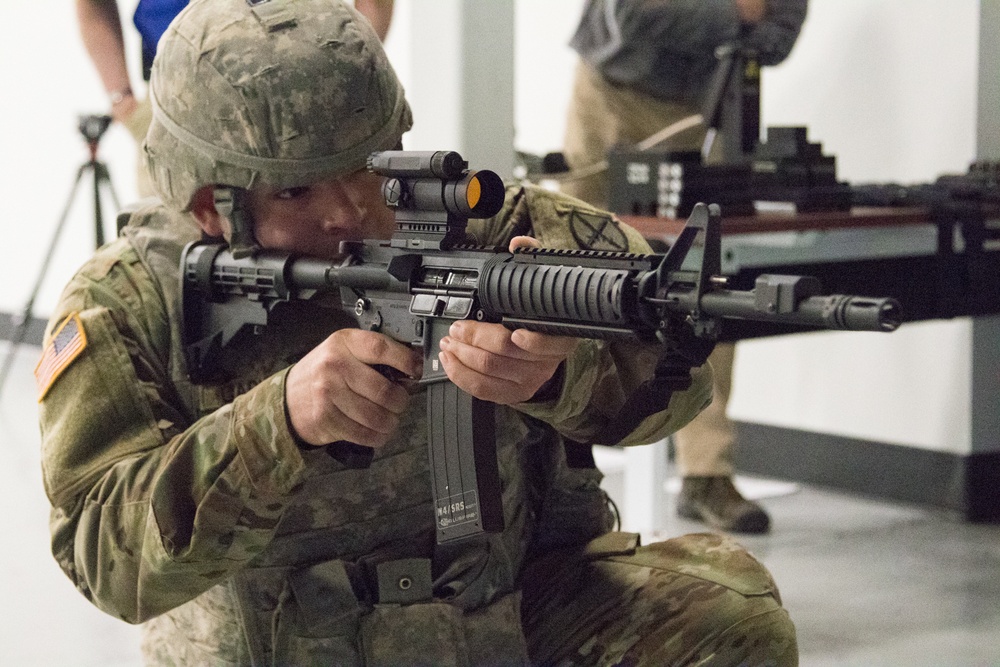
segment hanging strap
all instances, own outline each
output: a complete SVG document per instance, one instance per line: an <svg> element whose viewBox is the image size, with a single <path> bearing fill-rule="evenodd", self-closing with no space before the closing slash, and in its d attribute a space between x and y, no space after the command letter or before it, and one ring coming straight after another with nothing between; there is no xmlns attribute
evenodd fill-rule
<svg viewBox="0 0 1000 667"><path fill-rule="evenodd" d="M704 364L715 345L715 340L698 338L692 334L683 341L676 342L673 350L667 352L658 362L653 377L640 385L631 395L602 434L602 444L613 445L618 443L639 426L644 419L667 408L674 392L687 390L692 384L691 370ZM686 327L679 331L689 331Z"/></svg>

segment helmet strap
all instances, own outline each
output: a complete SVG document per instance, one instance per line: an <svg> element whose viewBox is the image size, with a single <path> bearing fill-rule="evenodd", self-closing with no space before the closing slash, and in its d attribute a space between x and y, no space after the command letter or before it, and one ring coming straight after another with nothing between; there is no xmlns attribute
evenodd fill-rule
<svg viewBox="0 0 1000 667"><path fill-rule="evenodd" d="M213 191L213 197L216 210L220 215L229 221L231 232L230 247L233 258L239 259L255 255L261 249L254 235L252 217L249 210L247 189L234 187L216 187Z"/></svg>

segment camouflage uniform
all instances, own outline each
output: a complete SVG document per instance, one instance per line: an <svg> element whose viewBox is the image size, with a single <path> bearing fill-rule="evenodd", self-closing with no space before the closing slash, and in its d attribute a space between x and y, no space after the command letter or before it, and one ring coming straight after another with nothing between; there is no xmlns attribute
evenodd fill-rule
<svg viewBox="0 0 1000 667"><path fill-rule="evenodd" d="M415 396L395 435L366 470L347 469L319 448L299 445L287 422L284 386L289 367L333 331L354 324L342 311L288 306L278 321L223 361L233 380L214 386L188 382L181 344L179 260L182 246L199 235L190 215L179 212L187 174L155 172L166 206L155 202L131 211L120 239L100 250L71 281L55 310L49 330L76 313L87 345L57 376L41 400L44 481L51 504L52 553L82 594L103 610L130 623L145 623L143 651L151 665L763 664L795 664L795 634L769 574L746 551L726 538L700 534L639 548L633 536L613 532L597 470L568 466L561 437L597 443L607 422L650 371L656 351L636 344L583 342L567 362L561 394L549 401L497 408L497 445L506 529L501 533L442 547L435 545L423 396ZM645 250L638 234L583 203L537 189L513 189L499 215L469 228L483 244L502 244L514 234L532 234L547 246ZM639 423L625 444L649 443L683 425L706 404L710 387L709 372L698 369L690 390L675 395L667 409ZM186 12L217 11L224 1L194 2ZM187 34L185 42L205 44L211 37ZM348 11L332 1L330 12Z"/></svg>

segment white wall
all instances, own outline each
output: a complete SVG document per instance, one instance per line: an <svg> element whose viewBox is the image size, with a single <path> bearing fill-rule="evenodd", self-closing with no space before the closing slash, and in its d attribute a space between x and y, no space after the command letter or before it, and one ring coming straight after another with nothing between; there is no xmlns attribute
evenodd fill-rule
<svg viewBox="0 0 1000 667"><path fill-rule="evenodd" d="M765 124L808 125L811 139L822 142L826 152L837 156L840 177L851 182L881 181L924 182L944 172L961 173L975 156L978 21L979 3L974 0L813 0L799 43L786 63L764 73L763 113ZM730 414L735 419L962 454L970 453L970 382L971 326L968 319L907 325L894 334L820 334L746 342L739 344Z"/></svg>
<svg viewBox="0 0 1000 667"><path fill-rule="evenodd" d="M804 31L789 60L764 74L763 123L808 125L811 137L837 156L841 177L855 181L928 181L941 172L961 172L974 156L978 2L974 0L812 0ZM968 452L968 321L911 325L891 336L823 334L741 343L731 415L739 419L957 452ZM0 5L0 81L4 101L0 113L4 152L0 156L0 202L8 247L0 267L0 311L16 312L23 306L72 181L87 152L76 128L76 114L105 110L106 100L77 35L71 0L9 0ZM575 56L567 46L583 0L516 0L516 147L539 153L560 148ZM81 191L35 311L46 316L63 285L93 248L91 191ZM386 47L401 78L417 100L428 97L412 90L411 52L421 43L408 32L415 6L434 0L399 0ZM108 162L120 197L127 202L135 196L134 149L125 130L112 126L102 144L101 157ZM431 130L407 139L407 148L439 148L449 100L438 99L435 107L415 107L417 122ZM123 12L129 17L136 0L123 0ZM138 51L131 28L127 29L132 54Z"/></svg>
<svg viewBox="0 0 1000 667"><path fill-rule="evenodd" d="M88 160L86 145L76 126L79 113L103 113L108 105L97 77L85 55L77 30L72 0L8 0L0 4L0 128L0 224L3 228L5 244L0 270L0 312L20 312L38 274L39 266L79 166ZM78 194L35 311L46 316L63 286L94 247L94 224L92 182L88 177ZM103 138L99 157L108 163L119 199L130 200L135 194L134 151L129 134L122 128L112 127ZM136 0L126 0L121 3L130 16ZM107 215L107 238L112 232L111 216Z"/></svg>
<svg viewBox="0 0 1000 667"><path fill-rule="evenodd" d="M577 62L576 54L568 45L580 16L584 4L583 0L516 0L515 67L515 144L520 150L540 154L561 150L564 135L566 110L571 93L573 72Z"/></svg>
<svg viewBox="0 0 1000 667"><path fill-rule="evenodd" d="M763 71L763 121L771 125L808 125L812 141L821 141L827 151L837 156L840 177L852 182L887 181L917 182L931 180L943 171L964 171L975 152L976 78L979 0L812 0L800 39L790 57L782 65Z"/></svg>
<svg viewBox="0 0 1000 667"><path fill-rule="evenodd" d="M404 139L404 147L413 150L457 150L476 169L490 168L506 179L512 178L514 171L514 68L513 64L514 0L411 0L398 8L399 27L390 38L409 40L405 49L389 44L389 55L398 65L414 115L414 127Z"/></svg>

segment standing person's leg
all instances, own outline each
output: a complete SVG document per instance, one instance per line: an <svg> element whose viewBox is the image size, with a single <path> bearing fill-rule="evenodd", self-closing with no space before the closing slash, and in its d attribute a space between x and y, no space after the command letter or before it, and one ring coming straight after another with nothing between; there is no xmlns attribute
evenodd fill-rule
<svg viewBox="0 0 1000 667"><path fill-rule="evenodd" d="M610 107L613 103L605 89L606 85L592 69L581 61L575 70L573 90L567 118L567 125L563 151L567 164L572 171L584 169L606 158L607 148L618 141L617 120ZM607 199L607 181L605 172L562 182L559 187L563 192L599 207L605 207Z"/></svg>
<svg viewBox="0 0 1000 667"><path fill-rule="evenodd" d="M617 145L628 146L642 141L667 126L698 112L684 105L660 100L608 81L582 60L577 66L568 114L564 150L565 158L571 170L585 169L606 159L609 149ZM606 170L586 177L564 181L560 186L562 191L600 208L606 208L608 199L608 175ZM669 145L672 150L699 150L705 131L693 128L672 138Z"/></svg>
<svg viewBox="0 0 1000 667"><path fill-rule="evenodd" d="M735 346L731 343L718 343L709 357L713 372L713 401L693 421L673 435L676 450L676 460L682 476L732 476L734 472L732 453L736 435L733 425L725 415L731 390L731 375Z"/></svg>
<svg viewBox="0 0 1000 667"><path fill-rule="evenodd" d="M733 449L735 445L735 431L726 414L732 374L733 348L732 344L720 344L711 358L716 379L713 404L674 437L679 469L684 480L678 508L682 516L699 520L721 529L755 533L768 531L771 520L761 506L743 498L733 484ZM607 158L608 149L617 144L634 144L696 111L679 104L668 103L608 82L586 63L580 62L576 70L572 97L568 114L564 152L571 170L583 169ZM606 207L608 188L607 171L584 178L562 182L563 191L599 207ZM671 139L670 146L677 150L700 150L705 132L691 130ZM710 162L721 154L721 138L714 144Z"/></svg>
<svg viewBox="0 0 1000 667"><path fill-rule="evenodd" d="M522 581L522 620L532 665L759 665L790 666L799 663L795 628L781 602L777 587L766 569L731 538L716 534L689 535L636 548L628 533L610 533L591 542L584 550L561 552L545 557L525 568Z"/></svg>
<svg viewBox="0 0 1000 667"><path fill-rule="evenodd" d="M734 467L733 460L736 437L734 426L726 414L730 394L735 345L731 343L719 343L708 359L713 366L713 402L689 424L673 435L675 457L683 483L678 500L678 514L684 517L701 521L719 529L748 533L766 532L770 525L769 516L760 505L744 498L733 484Z"/></svg>

